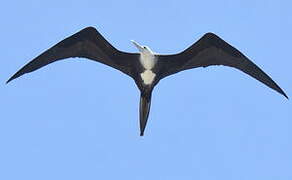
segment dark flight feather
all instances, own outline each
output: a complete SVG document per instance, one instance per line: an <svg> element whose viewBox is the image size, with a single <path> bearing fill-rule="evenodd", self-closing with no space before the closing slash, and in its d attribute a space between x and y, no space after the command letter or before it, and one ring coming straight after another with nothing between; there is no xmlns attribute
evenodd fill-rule
<svg viewBox="0 0 292 180"><path fill-rule="evenodd" d="M25 74L36 70L47 65L56 61L72 57L82 57L86 58L105 64L121 71L126 74L131 75L131 69L136 62L135 60L138 59L139 53L128 53L120 51L115 48L103 38L101 34L93 27L88 27L67 38L58 43L34 59L27 64L23 67L10 78L7 83Z"/></svg>
<svg viewBox="0 0 292 180"><path fill-rule="evenodd" d="M287 98L289 98L280 87L264 72L256 65L245 56L239 51L220 38L216 35L212 33L207 33L199 40L191 46L182 52L177 54L169 55L160 55L158 61L164 69L161 74L161 78L165 77L184 70L201 67L205 67L213 65L221 65L233 67L249 75L273 89L281 94Z"/></svg>

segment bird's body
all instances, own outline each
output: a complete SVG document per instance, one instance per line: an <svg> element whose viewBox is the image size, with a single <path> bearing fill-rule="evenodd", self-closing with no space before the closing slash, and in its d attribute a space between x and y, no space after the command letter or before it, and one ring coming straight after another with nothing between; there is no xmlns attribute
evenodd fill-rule
<svg viewBox="0 0 292 180"><path fill-rule="evenodd" d="M151 51L147 49L148 50L145 50L141 52L140 53L140 61L143 66L146 70L151 70L155 65L157 60L154 53Z"/></svg>
<svg viewBox="0 0 292 180"><path fill-rule="evenodd" d="M28 63L10 78L7 83L23 74L31 72L56 61L72 57L81 57L90 59L107 65L119 70L133 78L141 93L140 100L140 135L143 136L149 114L151 102L151 98L153 89L158 82L165 77L181 71L199 67L205 67L213 65L223 65L236 68L242 71L256 79L288 98L282 89L263 71L240 52L213 33L207 33L199 40L191 46L182 52L170 55L160 55L153 52L146 46L142 46L134 41L132 41L139 51L139 53L131 53L119 51L106 41L100 33L94 27L88 27L65 39L55 45Z"/></svg>
<svg viewBox="0 0 292 180"><path fill-rule="evenodd" d="M141 52L140 53L140 60L142 67L143 65L144 70L140 75L142 79L144 84L147 85L151 85L153 82L156 75L153 71L153 69L156 64L157 59L156 58L155 54L150 50L145 50Z"/></svg>

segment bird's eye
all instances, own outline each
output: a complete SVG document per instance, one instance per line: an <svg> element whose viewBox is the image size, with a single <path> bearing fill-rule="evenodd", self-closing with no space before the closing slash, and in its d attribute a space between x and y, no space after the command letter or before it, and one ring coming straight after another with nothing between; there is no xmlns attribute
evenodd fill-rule
<svg viewBox="0 0 292 180"><path fill-rule="evenodd" d="M146 49L146 46L142 47L145 49Z"/></svg>

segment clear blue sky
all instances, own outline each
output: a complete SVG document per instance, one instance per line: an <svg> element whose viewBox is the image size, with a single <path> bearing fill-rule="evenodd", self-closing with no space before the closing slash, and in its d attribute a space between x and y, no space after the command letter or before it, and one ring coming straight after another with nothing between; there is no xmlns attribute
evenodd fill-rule
<svg viewBox="0 0 292 180"><path fill-rule="evenodd" d="M137 51L130 41L132 39L149 47L159 53L174 53L183 50L207 32L214 32L244 53L266 72L292 97L291 53L292 29L292 2L288 0L204 1L156 1L152 0L142 1L61 1L57 0L43 1L10 1L1 2L0 85L1 98L0 129L0 180L50 180L79 179L94 180L98 179L159 180L200 180L276 180L292 180L292 106L290 101L252 78L237 70L226 67L213 67L196 69L182 72L162 80L154 90L150 118L144 137L139 137L138 114L139 92L133 80L118 71L104 65L83 59L69 59L52 64L35 72L26 75L6 85L5 81L21 67L34 57L61 40L87 26L95 26L117 49L133 52Z"/></svg>

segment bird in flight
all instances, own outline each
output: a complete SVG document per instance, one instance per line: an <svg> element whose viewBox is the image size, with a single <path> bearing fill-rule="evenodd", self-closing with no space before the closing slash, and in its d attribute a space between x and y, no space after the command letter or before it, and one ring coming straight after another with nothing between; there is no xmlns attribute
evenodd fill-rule
<svg viewBox="0 0 292 180"><path fill-rule="evenodd" d="M161 55L153 52L149 47L141 45L134 41L131 42L138 48L139 53L132 53L120 51L114 47L93 27L87 27L58 43L41 54L28 63L13 75L7 82L38 69L56 61L73 57L86 58L112 67L132 77L140 91L139 120L140 118L140 136L143 136L149 114L151 102L151 97L153 89L158 82L165 77L182 71L194 68L211 66L212 65L222 65L236 68L251 76L284 96L288 99L288 96L284 92L270 77L238 50L233 47L216 35L212 33L207 33L192 45L180 53L167 55Z"/></svg>

